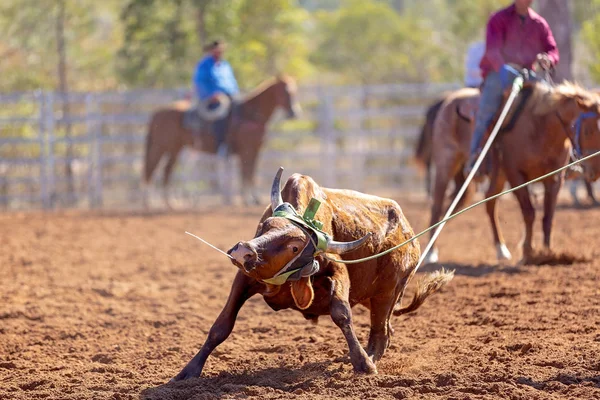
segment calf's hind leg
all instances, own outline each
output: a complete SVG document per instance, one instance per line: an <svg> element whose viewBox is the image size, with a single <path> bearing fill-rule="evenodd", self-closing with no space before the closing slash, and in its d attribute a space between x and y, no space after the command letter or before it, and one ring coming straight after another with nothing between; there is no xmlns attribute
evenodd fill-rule
<svg viewBox="0 0 600 400"><path fill-rule="evenodd" d="M380 360L390 343L390 338L393 333L390 322L390 317L396 303L397 296L393 295L380 296L371 299L371 326L367 351L368 356L375 362Z"/></svg>

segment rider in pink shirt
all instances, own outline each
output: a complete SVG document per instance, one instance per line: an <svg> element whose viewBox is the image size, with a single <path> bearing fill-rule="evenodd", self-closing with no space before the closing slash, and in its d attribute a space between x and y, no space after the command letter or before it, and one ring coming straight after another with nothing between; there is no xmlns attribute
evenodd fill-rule
<svg viewBox="0 0 600 400"><path fill-rule="evenodd" d="M465 172L469 172L475 162L480 151L481 142L485 133L502 103L504 89L510 86L520 70L525 68L531 70L536 60L545 69L557 64L559 60L559 54L554 37L547 23L543 18L530 8L533 0L515 0L512 5L497 12L492 15L487 25L486 42L486 49L480 65L484 80L481 90L481 95L471 147L470 157Z"/></svg>

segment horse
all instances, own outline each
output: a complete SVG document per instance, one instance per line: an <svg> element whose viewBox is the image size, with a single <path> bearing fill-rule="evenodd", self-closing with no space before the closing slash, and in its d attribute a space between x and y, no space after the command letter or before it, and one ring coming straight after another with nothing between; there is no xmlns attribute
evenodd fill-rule
<svg viewBox="0 0 600 400"><path fill-rule="evenodd" d="M433 200L431 212L431 220L432 224L440 220L442 213L448 185L453 180L456 186L450 198L455 197L466 178L463 173L463 167L468 158L474 115L477 109L479 98L479 90L472 88L463 88L450 93L439 102L434 103L428 111L422 134L415 155L426 167L429 175L432 168L434 172L433 184L429 183L428 187L432 188L431 193ZM468 202L473 192L473 186L470 186L458 204L459 208ZM433 248L428 255L428 262L437 262L437 248ZM436 115L432 115L437 107Z"/></svg>
<svg viewBox="0 0 600 400"><path fill-rule="evenodd" d="M425 120L422 126L414 151L414 155L413 157L417 164L425 169L425 179L426 191L428 196L432 195L431 191L432 159L432 147L433 125L436 117L445 99L450 93L444 93L434 101L427 109L425 115Z"/></svg>
<svg viewBox="0 0 600 400"><path fill-rule="evenodd" d="M470 142L473 130L474 118L478 106L479 90L465 88L447 94L441 99L436 100L428 109L422 131L415 150L415 158L427 168L428 176L433 169L435 175L433 186L429 176L427 186L433 188L428 193L432 196L431 224L438 222L444 210L445 195L450 181L454 180L455 188L449 199L453 200L466 178L462 171L469 153ZM575 179L583 177L591 200L595 201L591 187L591 182L597 178L568 170L567 179ZM496 248L498 261L509 260L512 256L506 247L501 245ZM587 134L595 129L595 122L586 120L583 125L585 134L582 138L587 139ZM427 262L431 263L437 262L439 257L438 249L434 247L428 255ZM474 191L470 186L458 205L459 208L466 204ZM506 131L518 116L512 113L502 129ZM489 171L484 171L477 180L481 181L485 176L489 176ZM490 164L486 161L482 166L486 167ZM523 103L522 97L517 103Z"/></svg>
<svg viewBox="0 0 600 400"><path fill-rule="evenodd" d="M255 191L255 171L260 150L264 142L267 124L276 109L280 107L285 110L288 119L296 118L301 110L296 100L297 85L291 76L280 75L265 81L247 95L237 104L233 105L226 139L232 155L237 154L240 159L240 169L242 185L242 197L245 204L259 204L259 199ZM171 174L181 150L187 146L206 153L217 154L217 144L208 124L204 123L200 133L195 133L183 124L184 113L190 109L191 105L189 101L180 101L167 108L158 110L151 116L147 133L143 177L144 186L148 185L161 158L167 157L162 179L164 201L169 209L168 187Z"/></svg>
<svg viewBox="0 0 600 400"><path fill-rule="evenodd" d="M570 160L573 147L584 155L591 151L600 150L600 99L598 95L568 81L552 88L541 82L529 82L526 86L530 91L530 99L519 107L513 108L507 117L509 128L498 137L492 153L492 168L490 172L490 184L484 197L491 197L503 190L506 182L513 188L526 182L565 166ZM540 181L544 187L543 243L546 251L550 251L552 227L558 194L565 178L565 171ZM532 204L529 189L525 187L514 192L520 207L525 227L525 235L522 244L522 263L526 264L535 262L536 258L532 244L535 210ZM486 203L486 210L491 224L495 247L498 251L499 258L511 258L499 227L495 199ZM593 159L586 162L583 167L586 172L586 179L595 180L600 176L600 160ZM573 131L579 120L582 126L580 134ZM512 118L516 112L522 114L517 118ZM505 95L505 102L508 95L508 91Z"/></svg>

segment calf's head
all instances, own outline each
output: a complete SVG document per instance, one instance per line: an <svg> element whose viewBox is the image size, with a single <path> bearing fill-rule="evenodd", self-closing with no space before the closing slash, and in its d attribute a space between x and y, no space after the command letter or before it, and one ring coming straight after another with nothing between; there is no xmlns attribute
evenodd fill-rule
<svg viewBox="0 0 600 400"><path fill-rule="evenodd" d="M290 282L292 295L299 309L305 309L310 306L314 297L310 277L319 271L320 265L315 258L318 254L326 252L336 254L341 254L356 249L365 243L371 235L369 234L353 242L337 242L324 232L320 230L319 224L312 219L313 214L307 213L303 216L298 215L291 204L283 202L280 191L280 181L283 168L280 168L273 182L271 193L271 208L273 212L273 216L265 220L260 226L256 237L252 240L239 242L228 251L232 261L243 273L267 285L280 286Z"/></svg>

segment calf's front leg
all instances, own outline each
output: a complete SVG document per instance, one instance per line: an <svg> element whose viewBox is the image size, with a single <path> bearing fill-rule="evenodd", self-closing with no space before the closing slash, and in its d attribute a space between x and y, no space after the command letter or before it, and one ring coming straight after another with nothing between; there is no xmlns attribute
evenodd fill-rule
<svg viewBox="0 0 600 400"><path fill-rule="evenodd" d="M210 330L207 338L201 349L183 369L178 375L174 377L171 381L178 381L200 376L206 361L211 352L229 336L233 329L238 312L246 301L252 296L257 293L260 286L257 282L238 271L234 280L227 303Z"/></svg>
<svg viewBox="0 0 600 400"><path fill-rule="evenodd" d="M351 362L355 371L361 373L376 374L377 370L375 364L369 358L357 339L352 322L352 314L349 299L350 280L345 266L336 263L333 276L331 277L333 286L333 291L330 306L330 315L335 324L341 329L348 344Z"/></svg>

